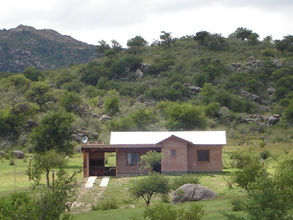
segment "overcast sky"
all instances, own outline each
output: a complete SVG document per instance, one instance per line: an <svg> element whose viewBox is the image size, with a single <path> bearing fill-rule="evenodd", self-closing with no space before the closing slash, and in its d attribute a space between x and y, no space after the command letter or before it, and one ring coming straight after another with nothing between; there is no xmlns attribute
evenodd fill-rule
<svg viewBox="0 0 293 220"><path fill-rule="evenodd" d="M260 35L261 40L270 34L274 39L283 39L283 36L289 35L293 35L293 0L176 0L9 0L1 2L0 10L0 29L9 29L17 27L20 24L32 26L38 29L53 29L64 35L69 35L78 40L97 45L99 40L105 40L109 43L113 38L125 46L127 40L139 35L150 43L159 38L161 31L171 32L173 37L181 37L187 35L193 35L197 32L204 31L221 34L226 37L233 32L239 27L245 27L252 30Z"/></svg>

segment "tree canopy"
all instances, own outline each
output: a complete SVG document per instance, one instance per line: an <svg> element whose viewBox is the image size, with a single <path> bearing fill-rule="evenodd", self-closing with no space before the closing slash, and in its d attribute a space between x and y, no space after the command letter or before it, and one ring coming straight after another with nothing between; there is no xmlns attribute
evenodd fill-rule
<svg viewBox="0 0 293 220"><path fill-rule="evenodd" d="M60 153L70 154L69 155L73 153L73 148L71 134L71 126L73 122L73 116L69 113L60 111L58 112L53 112L46 115L41 121L39 125L32 130L31 135L31 143L32 141L34 151L38 153L43 153L49 150L54 149Z"/></svg>

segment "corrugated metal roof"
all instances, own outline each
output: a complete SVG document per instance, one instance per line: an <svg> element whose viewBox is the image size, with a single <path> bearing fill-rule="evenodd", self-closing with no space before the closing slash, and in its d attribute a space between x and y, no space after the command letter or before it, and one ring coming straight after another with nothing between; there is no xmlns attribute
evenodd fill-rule
<svg viewBox="0 0 293 220"><path fill-rule="evenodd" d="M173 135L190 142L194 144L211 145L222 145L226 144L226 135L225 131L173 131L175 132L170 131L166 132L157 131L155 132L111 132L110 142L111 146L113 144L130 144L128 145L135 144L156 144L165 139Z"/></svg>

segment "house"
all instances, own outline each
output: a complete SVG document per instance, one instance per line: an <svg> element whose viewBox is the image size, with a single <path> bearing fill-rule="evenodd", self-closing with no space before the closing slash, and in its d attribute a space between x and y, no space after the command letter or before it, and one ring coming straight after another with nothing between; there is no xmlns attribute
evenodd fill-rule
<svg viewBox="0 0 293 220"><path fill-rule="evenodd" d="M102 142L88 142L81 146L83 154L83 173L84 177L93 176L100 176L109 175L113 176L136 175L140 173L140 165L139 161L141 156L149 151L153 151L162 152L163 156L160 167L155 168L160 172L166 174L180 174L194 172L222 172L222 149L226 142L226 135L225 131L188 131L162 132L158 131L156 132L111 132L110 144L106 144ZM105 167L105 155L110 152L116 153L116 167Z"/></svg>

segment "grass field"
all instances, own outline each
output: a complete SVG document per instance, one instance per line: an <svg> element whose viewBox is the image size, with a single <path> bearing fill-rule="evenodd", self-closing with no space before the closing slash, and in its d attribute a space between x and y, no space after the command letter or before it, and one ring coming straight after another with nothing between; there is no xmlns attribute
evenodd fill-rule
<svg viewBox="0 0 293 220"><path fill-rule="evenodd" d="M111 178L108 186L104 189L99 187L100 178L98 178L96 183L92 189L84 191L83 186L86 180L82 176L82 172L78 176L79 183L78 200L85 205L72 210L76 220L105 219L109 220L114 219L129 219L134 218L139 219L143 219L143 213L145 209L145 203L141 200L133 200L128 192L129 182L134 178L142 178L138 177L119 178L115 177ZM232 213L232 207L230 203L231 199L244 195L244 190L236 187L232 187L228 184L230 174L235 171L231 168L229 156L231 152L240 151L249 152L256 155L265 150L270 151L271 157L265 161L270 171L273 171L278 162L286 158L292 157L293 153L292 144L269 144L262 148L257 145L242 146L230 145L224 147L223 152L223 159L224 169L221 174L193 174L200 177L200 184L201 184L215 191L218 195L214 200L198 202L197 203L203 205L206 214L203 219L216 220L226 219L223 214L225 212ZM26 171L29 165L29 155L24 159L15 159L15 166L9 165L11 161L4 158L0 159L0 197L14 191L27 190L34 183L29 180ZM119 208L114 210L92 211L91 206L113 198L117 203ZM74 170L78 170L82 168L82 154L75 154L73 157L68 159L68 167L70 173ZM185 204L174 205L174 208L183 208L187 209L191 203L183 203ZM115 165L115 158L110 155L108 159L110 166ZM151 202L154 204L161 202L161 198L156 198ZM45 179L43 176L41 184L44 184ZM243 215L245 213L237 212L238 215ZM179 176L168 176L171 178L176 178Z"/></svg>

